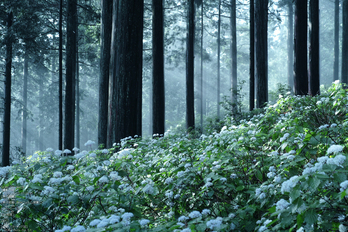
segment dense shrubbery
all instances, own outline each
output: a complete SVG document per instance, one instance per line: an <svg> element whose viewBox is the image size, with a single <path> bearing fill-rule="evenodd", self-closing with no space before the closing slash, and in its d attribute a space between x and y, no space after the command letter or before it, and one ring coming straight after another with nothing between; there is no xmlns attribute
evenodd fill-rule
<svg viewBox="0 0 348 232"><path fill-rule="evenodd" d="M347 110L348 100L346 90L336 83L328 91L317 97L307 97L282 96L275 105L269 105L263 114L258 114L247 120L243 120L227 125L218 133L203 135L198 138L189 135L183 136L168 133L163 137L148 141L133 139L124 140L120 151L114 152L118 147L108 150L94 150L88 145L90 151L83 151L73 156L63 156L50 150L29 156L23 163L0 169L2 195L0 217L0 226L6 230L54 231L221 231L347 231L348 222L348 180L347 141L348 129ZM14 193L8 196L11 185Z"/></svg>

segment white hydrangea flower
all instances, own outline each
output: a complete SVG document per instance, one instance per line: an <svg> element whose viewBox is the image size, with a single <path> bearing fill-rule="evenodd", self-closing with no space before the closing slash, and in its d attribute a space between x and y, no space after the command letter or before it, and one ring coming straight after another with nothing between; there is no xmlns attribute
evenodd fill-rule
<svg viewBox="0 0 348 232"><path fill-rule="evenodd" d="M201 214L203 215L207 215L210 214L211 211L208 209L203 209Z"/></svg>
<svg viewBox="0 0 348 232"><path fill-rule="evenodd" d="M281 139L280 137L280 142L282 142L286 140L289 136L290 134L289 133L285 133Z"/></svg>
<svg viewBox="0 0 348 232"><path fill-rule="evenodd" d="M112 171L109 175L110 179L115 180L120 180L123 179L119 176L117 171Z"/></svg>
<svg viewBox="0 0 348 232"><path fill-rule="evenodd" d="M62 177L63 173L58 171L59 172L54 172L53 177L58 178Z"/></svg>
<svg viewBox="0 0 348 232"><path fill-rule="evenodd" d="M261 227L257 230L260 232L264 232L263 231L267 230L267 227L263 225L264 226L259 226Z"/></svg>
<svg viewBox="0 0 348 232"><path fill-rule="evenodd" d="M105 176L101 177L98 181L100 183L105 183L105 184L109 182L109 178L108 180L107 176Z"/></svg>
<svg viewBox="0 0 348 232"><path fill-rule="evenodd" d="M71 232L85 232L86 230L84 226L79 225L77 226L70 231Z"/></svg>
<svg viewBox="0 0 348 232"><path fill-rule="evenodd" d="M169 178L171 177L167 178L165 181L165 184L169 184L173 182L173 178Z"/></svg>
<svg viewBox="0 0 348 232"><path fill-rule="evenodd" d="M120 222L120 216L112 215L109 217L109 222L110 224L114 224Z"/></svg>
<svg viewBox="0 0 348 232"><path fill-rule="evenodd" d="M140 222L139 223L142 227L148 225L146 224L150 223L150 220L146 219L142 219L138 221Z"/></svg>
<svg viewBox="0 0 348 232"><path fill-rule="evenodd" d="M25 178L21 177L15 182L18 184L23 186L27 183Z"/></svg>
<svg viewBox="0 0 348 232"><path fill-rule="evenodd" d="M128 226L130 223L131 218L134 216L133 213L125 213L121 216L122 220L122 224L125 226Z"/></svg>
<svg viewBox="0 0 348 232"><path fill-rule="evenodd" d="M95 220L91 221L89 225L91 226L95 226L99 224L101 221L100 219L93 219Z"/></svg>
<svg viewBox="0 0 348 232"><path fill-rule="evenodd" d="M97 228L103 228L109 225L109 219L104 219L102 220L101 220L97 226Z"/></svg>
<svg viewBox="0 0 348 232"><path fill-rule="evenodd" d="M189 219L189 217L184 216L180 216L178 219L179 222L183 222Z"/></svg>
<svg viewBox="0 0 348 232"><path fill-rule="evenodd" d="M276 209L277 211L286 209L290 204L290 203L283 199L280 199L276 204Z"/></svg>
<svg viewBox="0 0 348 232"><path fill-rule="evenodd" d="M342 152L344 147L341 145L332 145L328 148L327 153L327 154L336 153Z"/></svg>
<svg viewBox="0 0 348 232"><path fill-rule="evenodd" d="M68 165L67 170L74 170L75 167L72 165Z"/></svg>
<svg viewBox="0 0 348 232"><path fill-rule="evenodd" d="M227 179L223 177L219 179L221 180L220 181L224 183L228 180Z"/></svg>
<svg viewBox="0 0 348 232"><path fill-rule="evenodd" d="M299 180L295 180L299 177L298 176L294 176L292 177L288 180L283 182L282 184L281 191L283 195L284 193L285 192L290 192L293 187L295 187L298 181Z"/></svg>
<svg viewBox="0 0 348 232"><path fill-rule="evenodd" d="M339 227L339 232L347 232L347 228L342 224L340 224Z"/></svg>
<svg viewBox="0 0 348 232"><path fill-rule="evenodd" d="M198 218L202 216L200 212L198 211L192 211L189 215L190 218L195 219L193 218Z"/></svg>
<svg viewBox="0 0 348 232"><path fill-rule="evenodd" d="M222 218L220 217L218 217L218 218L210 220L206 223L207 227L212 230L215 229L215 230L219 230L221 226L222 222Z"/></svg>
<svg viewBox="0 0 348 232"><path fill-rule="evenodd" d="M345 181L340 184L341 188L340 189L341 192L345 191L348 187L348 180Z"/></svg>

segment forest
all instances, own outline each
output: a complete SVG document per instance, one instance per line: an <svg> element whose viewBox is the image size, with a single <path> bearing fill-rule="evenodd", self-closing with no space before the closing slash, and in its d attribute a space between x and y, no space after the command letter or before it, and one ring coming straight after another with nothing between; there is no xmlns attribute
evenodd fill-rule
<svg viewBox="0 0 348 232"><path fill-rule="evenodd" d="M347 231L348 189L348 138L347 96L348 72L348 0L89 0L0 0L0 43L2 82L0 89L2 118L0 184L0 231L184 231Z"/></svg>

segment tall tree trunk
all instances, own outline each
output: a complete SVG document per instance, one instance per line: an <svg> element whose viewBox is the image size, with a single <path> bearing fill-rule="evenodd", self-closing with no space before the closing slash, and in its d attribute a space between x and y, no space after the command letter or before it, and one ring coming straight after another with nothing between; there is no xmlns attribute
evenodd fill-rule
<svg viewBox="0 0 348 232"><path fill-rule="evenodd" d="M41 60L37 67L37 76L38 76L40 80L39 85L39 107L38 105L39 113L39 120L38 133L36 149L40 151L42 151L44 150L43 145L43 140L44 136L43 135L43 127L44 129L43 122L43 116L44 112L43 109L43 84L45 80L44 78L46 77L46 73L44 69L45 68L43 62L44 62L44 58L42 56L42 62Z"/></svg>
<svg viewBox="0 0 348 232"><path fill-rule="evenodd" d="M293 2L294 1L290 0L288 2L288 85L291 91L293 90L294 86L294 79L293 75L294 67L294 39L293 41L294 36L294 32L293 15L294 14L293 9Z"/></svg>
<svg viewBox="0 0 348 232"><path fill-rule="evenodd" d="M67 0L67 33L66 56L66 81L65 104L65 112L64 145L64 149L68 149L72 150L74 146L75 126L75 86L76 64L76 41L77 19L77 0Z"/></svg>
<svg viewBox="0 0 348 232"><path fill-rule="evenodd" d="M59 91L59 98L58 96L59 104L59 125L58 146L61 151L63 148L63 38L62 25L63 17L62 19L63 12L62 14L63 8L62 10L63 4L63 0L60 0L59 21Z"/></svg>
<svg viewBox="0 0 348 232"><path fill-rule="evenodd" d="M13 13L9 12L7 20L7 33L5 41L6 45L5 71L5 91L4 108L3 131L2 157L2 166L10 166L10 133L11 99L11 78L12 56L12 49L13 37L12 33Z"/></svg>
<svg viewBox="0 0 348 232"><path fill-rule="evenodd" d="M231 59L232 63L231 70L231 80L232 86L231 84L232 98L232 111L234 114L236 113L238 108L237 103L238 105L237 92L237 45L236 30L237 32L236 23L236 0L231 0L231 15L230 19L231 31Z"/></svg>
<svg viewBox="0 0 348 232"><path fill-rule="evenodd" d="M342 13L343 18L342 23L343 24L342 29L342 68L341 72L342 72L341 76L342 80L342 83L348 84L348 39L348 0L343 0Z"/></svg>
<svg viewBox="0 0 348 232"><path fill-rule="evenodd" d="M265 104L268 100L268 53L267 38L268 6L268 0L260 0L256 1L255 10L255 16L256 44L255 42L256 48L256 69L257 91L257 108L261 108L265 106Z"/></svg>
<svg viewBox="0 0 348 232"><path fill-rule="evenodd" d="M111 42L110 56L109 79L109 88L108 105L108 109L107 142L107 147L112 147L114 142L116 142L115 137L114 129L114 125L116 120L116 116L115 109L112 107L115 107L116 101L116 92L113 88L117 89L114 86L116 82L116 62L117 46L116 48L117 42L117 31L118 15L119 1L113 1L112 21Z"/></svg>
<svg viewBox="0 0 348 232"><path fill-rule="evenodd" d="M186 45L187 49L186 60L186 129L190 130L195 128L194 107L194 36L195 28L194 23L195 11L194 0L188 0L188 15L187 30L188 28Z"/></svg>
<svg viewBox="0 0 348 232"><path fill-rule="evenodd" d="M113 0L101 0L102 7L101 28L101 51L100 68L99 91L99 109L98 132L98 144L102 144L107 147L107 140L108 108L109 85L110 55L111 43L112 21L112 10Z"/></svg>
<svg viewBox="0 0 348 232"><path fill-rule="evenodd" d="M152 3L153 18L152 21L152 46L153 62L152 97L153 104L152 105L152 118L153 134L164 134L165 126L165 94L164 87L165 89L164 78L164 27L163 23L164 19L163 4L163 0L153 0Z"/></svg>
<svg viewBox="0 0 348 232"><path fill-rule="evenodd" d="M114 0L118 3L117 16L116 33L117 39L116 48L116 62L115 77L114 88L116 99L114 103L115 115L116 116L113 130L115 134L115 141L119 142L122 139L129 136L141 136L142 132L142 62L143 40L143 0Z"/></svg>
<svg viewBox="0 0 348 232"><path fill-rule="evenodd" d="M334 22L335 26L334 37L334 69L333 80L339 80L339 0L335 0L335 13Z"/></svg>
<svg viewBox="0 0 348 232"><path fill-rule="evenodd" d="M221 80L220 73L220 62L221 44L221 39L220 41L221 33L221 0L219 0L218 5L218 23L217 46L217 115L218 121L220 118L220 95L221 89L220 84Z"/></svg>
<svg viewBox="0 0 348 232"><path fill-rule="evenodd" d="M315 95L320 94L320 83L319 60L319 0L310 0L310 21L309 34L310 38L309 57L309 81L310 85L309 92L311 96Z"/></svg>
<svg viewBox="0 0 348 232"><path fill-rule="evenodd" d="M203 120L204 108L205 104L204 103L205 99L204 92L204 85L203 66L203 59L204 61L203 52L203 43L204 27L204 23L203 19L204 13L204 1L202 0L201 11L201 39L200 44L201 42L200 57L200 72L201 76L200 81L200 122L202 133L204 133Z"/></svg>
<svg viewBox="0 0 348 232"><path fill-rule="evenodd" d="M26 154L27 142L27 111L28 113L27 104L28 100L27 98L28 74L28 60L29 62L28 47L27 43L26 41L25 48L24 62L23 79L23 92L22 96L23 100L22 121L21 140L22 148L24 154Z"/></svg>
<svg viewBox="0 0 348 232"><path fill-rule="evenodd" d="M80 148L80 83L79 78L80 80L79 73L79 52L78 33L78 23L77 21L76 38L77 36L76 43L76 97L75 95L76 99L76 139L75 146L78 148Z"/></svg>
<svg viewBox="0 0 348 232"><path fill-rule="evenodd" d="M294 51L295 55L294 68L294 91L295 95L308 95L308 84L307 61L307 0L296 0L295 11L295 30Z"/></svg>
<svg viewBox="0 0 348 232"><path fill-rule="evenodd" d="M249 66L250 72L250 80L249 97L249 101L250 111L252 111L255 107L255 26L254 15L255 17L254 8L254 0L250 0L250 68Z"/></svg>

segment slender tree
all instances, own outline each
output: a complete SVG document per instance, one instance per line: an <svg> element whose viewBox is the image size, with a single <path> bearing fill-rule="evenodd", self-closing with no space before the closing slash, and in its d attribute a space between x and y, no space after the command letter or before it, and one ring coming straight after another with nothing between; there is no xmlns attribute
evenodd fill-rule
<svg viewBox="0 0 348 232"><path fill-rule="evenodd" d="M58 96L59 106L59 121L59 125L58 146L61 151L63 148L63 33L62 29L63 13L63 0L60 0L59 11L59 65L58 70L59 68L59 81L58 79L59 85L59 92Z"/></svg>
<svg viewBox="0 0 348 232"><path fill-rule="evenodd" d="M310 0L310 19L309 34L310 38L309 57L309 80L310 86L309 91L311 96L315 95L320 94L320 84L319 61L319 0Z"/></svg>
<svg viewBox="0 0 348 232"><path fill-rule="evenodd" d="M334 26L335 28L334 33L334 69L333 80L339 80L339 0L335 0L335 7Z"/></svg>
<svg viewBox="0 0 348 232"><path fill-rule="evenodd" d="M188 0L188 4L187 29L188 27L186 46L186 128L189 130L195 128L194 107L194 37L195 27L194 23L195 11L194 0Z"/></svg>
<svg viewBox="0 0 348 232"><path fill-rule="evenodd" d="M203 125L203 121L204 103L204 85L203 66L203 59L204 61L203 54L203 44L204 26L204 20L203 15L204 17L204 11L203 0L201 2L201 38L200 44L201 42L200 57L200 76L201 74L200 81L200 124L202 129L202 133L204 133Z"/></svg>
<svg viewBox="0 0 348 232"><path fill-rule="evenodd" d="M256 32L255 36L256 60L256 69L257 91L256 95L257 99L257 108L262 108L268 100L268 59L267 32L268 10L268 0L257 0L255 7L255 28Z"/></svg>
<svg viewBox="0 0 348 232"><path fill-rule="evenodd" d="M76 87L75 91L76 93L76 97L75 95L76 103L76 119L75 130L76 134L75 145L77 148L80 148L80 81L79 62L79 48L78 29L78 23L77 21L76 38L77 36L76 43L76 81L75 79Z"/></svg>
<svg viewBox="0 0 348 232"><path fill-rule="evenodd" d="M341 76L342 80L342 83L348 84L348 65L347 67L348 61L348 0L343 0L342 13L343 20L342 21L342 66L341 72L342 72Z"/></svg>
<svg viewBox="0 0 348 232"><path fill-rule="evenodd" d="M294 61L294 39L293 41L294 36L294 32L293 15L294 14L293 9L293 0L289 0L287 6L288 4L288 43L287 47L288 51L288 85L292 92L294 84L294 80L293 75L294 67L293 68Z"/></svg>
<svg viewBox="0 0 348 232"><path fill-rule="evenodd" d="M165 89L164 80L164 23L163 0L153 0L152 3L153 18L152 21L152 36L153 34L152 43L153 69L153 73L152 86L153 87L152 94L152 102L153 100L152 109L153 109L152 116L153 134L164 134L165 126L165 94L164 87Z"/></svg>
<svg viewBox="0 0 348 232"><path fill-rule="evenodd" d="M231 81L232 101L232 109L233 113L236 113L237 109L237 105L238 101L237 96L237 45L236 30L237 32L236 23L236 0L231 0L231 13L230 17L231 33L231 63L232 61L231 70Z"/></svg>
<svg viewBox="0 0 348 232"><path fill-rule="evenodd" d="M217 48L218 46L217 53L217 118L220 119L220 94L221 90L220 84L221 80L220 73L220 65L221 45L221 38L220 40L221 34L221 0L219 0L218 5L218 26L217 31L218 29L217 40Z"/></svg>
<svg viewBox="0 0 348 232"><path fill-rule="evenodd" d="M307 0L296 0L295 7L295 27L294 52L295 56L294 65L294 93L297 95L307 95L308 91L308 84L307 61Z"/></svg>
<svg viewBox="0 0 348 232"><path fill-rule="evenodd" d="M74 146L75 126L75 89L76 67L76 55L77 51L76 49L76 45L77 17L77 0L67 0L67 32L66 55L66 80L65 103L65 112L64 145L64 149L68 149L72 150Z"/></svg>
<svg viewBox="0 0 348 232"><path fill-rule="evenodd" d="M143 0L115 0L114 3L118 2L117 10L116 37L116 49L115 60L116 66L113 74L114 76L113 91L115 95L115 99L113 107L115 110L115 119L113 131L115 135L114 138L117 142L126 137L131 136L141 136L142 130L142 61L143 39Z"/></svg>
<svg viewBox="0 0 348 232"><path fill-rule="evenodd" d="M250 111L252 111L255 107L255 35L254 8L254 0L250 0L250 68L249 66L250 72L250 80L249 97L249 101Z"/></svg>
<svg viewBox="0 0 348 232"><path fill-rule="evenodd" d="M27 97L28 87L28 64L29 60L28 47L27 41L25 44L24 64L23 71L23 90L22 97L23 101L22 114L22 119L21 142L23 153L26 153L27 143L27 112L28 101Z"/></svg>
<svg viewBox="0 0 348 232"><path fill-rule="evenodd" d="M12 58L12 54L13 34L12 30L13 18L13 14L11 10L7 17L7 32L5 40L6 47L5 68L5 91L4 108L3 131L2 157L2 166L10 166L10 134L11 100L11 76Z"/></svg>
<svg viewBox="0 0 348 232"><path fill-rule="evenodd" d="M100 68L99 91L99 109L98 132L98 144L107 145L107 135L108 113L109 82L110 56L111 41L112 23L112 10L113 0L102 0L101 3L102 14L101 19L101 51Z"/></svg>

